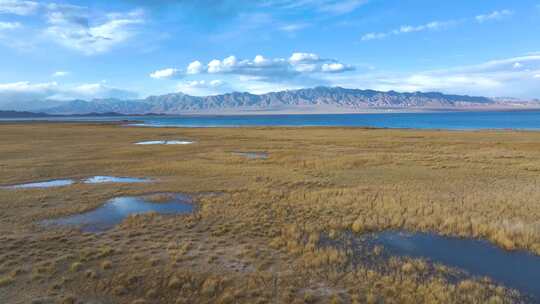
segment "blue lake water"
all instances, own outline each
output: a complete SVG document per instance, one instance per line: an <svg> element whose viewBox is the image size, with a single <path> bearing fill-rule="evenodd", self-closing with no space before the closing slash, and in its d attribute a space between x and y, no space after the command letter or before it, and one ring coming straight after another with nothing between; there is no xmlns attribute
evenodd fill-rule
<svg viewBox="0 0 540 304"><path fill-rule="evenodd" d="M403 128L468 130L481 129L509 129L540 130L540 111L493 111L491 112L452 112L408 113L338 114L282 115L254 115L216 116L135 116L99 117L67 117L32 119L28 120L67 121L140 121L136 125L159 127L171 126L176 127L232 127L255 126L333 126L356 127Z"/></svg>
<svg viewBox="0 0 540 304"><path fill-rule="evenodd" d="M356 127L401 128L470 130L479 129L512 129L535 130L540 129L540 111L524 111L518 112L449 112L427 113L391 113L369 114L332 114L310 115L270 115L248 116L199 116L145 117L133 118L144 121L140 125L144 126L163 127L171 126L176 127L232 127L255 126L333 126Z"/></svg>
<svg viewBox="0 0 540 304"><path fill-rule="evenodd" d="M103 205L96 209L84 213L72 215L56 219L45 220L40 223L46 226L69 226L77 228L84 232L101 232L112 228L123 221L127 217L131 215L151 212L155 212L161 214L184 214L193 212L194 206L190 196L182 194L175 194L167 200L163 202L153 202L144 197L120 197L109 200Z"/></svg>

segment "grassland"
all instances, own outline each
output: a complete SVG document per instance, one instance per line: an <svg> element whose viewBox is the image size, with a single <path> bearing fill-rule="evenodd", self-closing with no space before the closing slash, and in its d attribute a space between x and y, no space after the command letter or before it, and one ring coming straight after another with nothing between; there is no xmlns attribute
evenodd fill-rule
<svg viewBox="0 0 540 304"><path fill-rule="evenodd" d="M24 190L0 190L0 303L396 303L512 303L524 300L517 292L483 278L460 277L458 270L416 259L401 258L377 259L384 247L365 251L365 263L352 265L346 250L318 246L322 236L334 236L346 231L361 233L394 228L487 239L508 250L521 249L540 254L540 133L505 131L467 132L325 128L178 129L172 128L135 128L116 125L72 124L1 124L0 129L0 180L3 185L59 178L83 178L96 175L151 177L159 182L146 184L79 184L59 188ZM199 203L194 215L164 216L153 214L133 216L114 229L102 234L82 233L75 229L47 229L37 224L41 220L88 211L117 196L182 192L192 194ZM186 138L197 143L183 146L137 146L136 141ZM269 159L247 159L231 151L263 151L269 153Z"/></svg>

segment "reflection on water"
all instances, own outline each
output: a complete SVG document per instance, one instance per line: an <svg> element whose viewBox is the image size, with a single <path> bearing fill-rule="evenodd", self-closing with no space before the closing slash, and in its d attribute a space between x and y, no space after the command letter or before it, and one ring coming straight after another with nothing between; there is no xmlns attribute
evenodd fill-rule
<svg viewBox="0 0 540 304"><path fill-rule="evenodd" d="M192 213L194 209L193 201L190 196L182 194L174 194L167 198L162 202L152 202L149 197L123 197L115 198L110 200L100 207L88 212L69 216L57 219L45 220L40 223L46 226L71 226L76 227L85 232L100 232L112 228L130 215L154 212L161 214L183 214Z"/></svg>
<svg viewBox="0 0 540 304"><path fill-rule="evenodd" d="M540 257L523 251L506 251L486 241L470 239L447 237L429 233L410 233L398 231L388 231L373 235L372 241L376 244L382 245L392 255L426 258L432 261L465 270L473 275L482 276L487 276L498 282L534 296L536 299L540 299Z"/></svg>
<svg viewBox="0 0 540 304"><path fill-rule="evenodd" d="M158 141L145 141L134 143L137 145L185 145L194 143L192 141L180 140L160 140Z"/></svg>
<svg viewBox="0 0 540 304"><path fill-rule="evenodd" d="M246 157L250 159L268 159L269 157L268 153L266 152L233 152L233 154L242 156Z"/></svg>
<svg viewBox="0 0 540 304"><path fill-rule="evenodd" d="M48 188L66 186L74 184L79 182L85 184L93 184L116 183L142 183L151 182L151 179L143 178L120 177L108 176L94 176L78 181L71 179L63 179L29 183L19 184L7 186L0 187L0 189L33 189Z"/></svg>
<svg viewBox="0 0 540 304"><path fill-rule="evenodd" d="M121 177L107 176L95 176L83 180L82 182L86 184L90 184L111 183L144 183L152 181L150 179L142 178Z"/></svg>
<svg viewBox="0 0 540 304"><path fill-rule="evenodd" d="M118 116L76 117L72 116L36 118L0 119L0 121L6 120L47 121L140 121L131 125L138 126L161 127L232 127L255 126L333 126L356 127L401 128L430 129L473 130L482 129L517 129L540 130L540 111L536 110L526 111L473 111L401 113L402 109L395 110L387 109L386 113L340 114L270 115L184 115L171 116L167 115L149 116Z"/></svg>
<svg viewBox="0 0 540 304"><path fill-rule="evenodd" d="M8 186L0 187L0 188L9 189L24 189L45 188L58 187L71 185L76 182L75 181L70 179L62 179L58 180L54 180L39 182L20 184Z"/></svg>

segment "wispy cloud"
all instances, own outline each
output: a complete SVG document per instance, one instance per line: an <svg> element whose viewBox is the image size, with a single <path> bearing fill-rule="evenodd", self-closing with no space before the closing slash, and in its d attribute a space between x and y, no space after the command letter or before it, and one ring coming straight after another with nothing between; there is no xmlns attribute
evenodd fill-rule
<svg viewBox="0 0 540 304"><path fill-rule="evenodd" d="M344 14L349 13L368 3L368 0L267 0L261 2L261 6L265 6L290 10L306 9L336 15L340 15Z"/></svg>
<svg viewBox="0 0 540 304"><path fill-rule="evenodd" d="M118 98L122 99L135 98L139 95L130 91L113 87L103 83L93 83L81 84L73 86L63 86L56 82L38 83L24 82L4 83L0 83L0 105L27 102L43 101L43 108L46 104L46 100L60 100L83 99L89 100L96 98Z"/></svg>
<svg viewBox="0 0 540 304"><path fill-rule="evenodd" d="M504 9L506 10L494 11L488 14L477 15L475 18L477 22L482 23L492 20L499 20L504 18L513 14L514 13L510 10Z"/></svg>
<svg viewBox="0 0 540 304"><path fill-rule="evenodd" d="M475 65L461 66L446 69L409 73L377 72L362 74L333 76L330 80L334 85L350 87L370 88L378 90L417 91L440 91L448 93L491 96L510 96L528 98L540 96L539 76L540 72L540 55L528 55L489 61Z"/></svg>
<svg viewBox="0 0 540 304"><path fill-rule="evenodd" d="M221 80L216 79L214 80L195 80L184 82L179 83L176 88L177 92L182 92L190 95L201 96L221 94L227 92L231 91L233 89L226 82Z"/></svg>
<svg viewBox="0 0 540 304"><path fill-rule="evenodd" d="M341 1L326 1L326 3L322 3L318 9L322 11L334 14L344 14L349 13L355 10L369 1L364 0L343 0Z"/></svg>
<svg viewBox="0 0 540 304"><path fill-rule="evenodd" d="M21 23L17 22L0 22L0 31L6 30L10 30L17 29L22 27Z"/></svg>
<svg viewBox="0 0 540 304"><path fill-rule="evenodd" d="M0 14L11 14L23 16L31 15L36 13L40 7L40 4L36 1L32 1L10 0L0 0Z"/></svg>
<svg viewBox="0 0 540 304"><path fill-rule="evenodd" d="M68 48L76 50L88 55L103 53L124 42L131 38L136 34L136 30L134 26L144 23L144 13L140 10L136 10L125 13L108 13L104 16L94 17L90 17L87 8L68 6L60 6L56 5L51 7L47 14L47 18L48 26L45 31L48 36L55 42Z"/></svg>
<svg viewBox="0 0 540 304"><path fill-rule="evenodd" d="M433 21L425 24L413 26L409 25L403 25L395 29L388 32L374 32L363 35L361 39L364 41L366 41L378 39L382 39L390 36L418 32L431 30L432 31L443 29L459 23L459 21L455 20L449 20L447 21Z"/></svg>
<svg viewBox="0 0 540 304"><path fill-rule="evenodd" d="M307 28L312 25L308 24L310 23L291 23L293 24L288 24L280 26L278 29L285 32L290 32L290 33L302 30Z"/></svg>
<svg viewBox="0 0 540 304"><path fill-rule="evenodd" d="M51 74L52 77L64 77L69 75L71 73L67 71L57 71Z"/></svg>
<svg viewBox="0 0 540 304"><path fill-rule="evenodd" d="M144 12L139 9L126 12L107 12L95 11L85 6L47 2L8 0L0 0L0 14L6 14L17 15L29 18L37 16L44 20L41 30L45 37L58 44L70 49L76 50L87 55L97 54L106 52L135 36L137 32L137 26L145 22ZM20 27L20 24L2 22L0 28L9 29Z"/></svg>
<svg viewBox="0 0 540 304"><path fill-rule="evenodd" d="M74 86L65 87L63 86L58 86L53 95L47 97L47 99L58 100L63 100L82 99L86 100L108 98L126 99L137 98L138 94L134 92L124 89L113 87L104 83L87 83Z"/></svg>
<svg viewBox="0 0 540 304"><path fill-rule="evenodd" d="M403 34L419 32L426 31L433 31L446 29L456 25L462 24L466 22L473 20L479 23L483 23L490 20L500 20L507 16L513 15L513 12L505 9L505 10L496 11L486 14L478 15L472 19L468 18L452 20L438 21L433 21L425 24L412 26L413 25L403 25L398 28L385 32L373 32L365 34L361 37L361 41L366 41L382 39L389 37Z"/></svg>

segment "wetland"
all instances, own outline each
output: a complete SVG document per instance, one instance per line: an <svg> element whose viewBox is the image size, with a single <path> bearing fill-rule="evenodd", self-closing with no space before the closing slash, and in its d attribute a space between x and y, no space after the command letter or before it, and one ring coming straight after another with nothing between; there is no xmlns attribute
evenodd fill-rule
<svg viewBox="0 0 540 304"><path fill-rule="evenodd" d="M4 303L309 303L538 303L537 263L540 252L540 133L531 131L472 131L404 130L318 127L188 128L141 128L110 124L82 123L34 123L5 123L0 125L0 185L20 185L31 181L52 182L66 178L74 182L58 187L35 187L31 190L0 189L0 298ZM132 144L150 138L194 138L198 143L178 149L159 144L147 150ZM246 161L247 155L236 155L230 151L263 151L272 157L259 161ZM141 177L145 182L112 182L106 177ZM98 185L79 182L90 177L103 182ZM95 214L105 224L93 222Z"/></svg>

